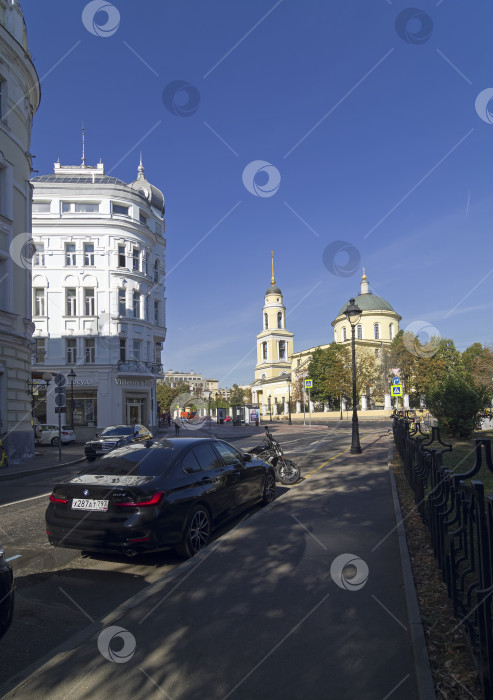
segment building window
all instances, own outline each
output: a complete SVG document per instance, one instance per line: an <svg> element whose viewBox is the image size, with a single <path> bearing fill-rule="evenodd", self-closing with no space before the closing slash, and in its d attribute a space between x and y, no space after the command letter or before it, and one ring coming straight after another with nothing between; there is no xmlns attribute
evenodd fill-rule
<svg viewBox="0 0 493 700"><path fill-rule="evenodd" d="M282 312L278 312L277 317L277 325L278 329L281 329L283 327L282 322Z"/></svg>
<svg viewBox="0 0 493 700"><path fill-rule="evenodd" d="M119 245L118 248L118 267L126 267L126 263L125 246L123 245Z"/></svg>
<svg viewBox="0 0 493 700"><path fill-rule="evenodd" d="M389 337L391 341L394 337L394 328L392 323L390 324L389 325Z"/></svg>
<svg viewBox="0 0 493 700"><path fill-rule="evenodd" d="M32 213L49 213L50 211L50 202L33 202L32 205Z"/></svg>
<svg viewBox="0 0 493 700"><path fill-rule="evenodd" d="M145 275L148 276L149 274L149 256L147 255L146 254L143 258L143 263Z"/></svg>
<svg viewBox="0 0 493 700"><path fill-rule="evenodd" d="M84 312L86 316L95 316L95 299L94 288L84 288Z"/></svg>
<svg viewBox="0 0 493 700"><path fill-rule="evenodd" d="M279 359L281 360L285 360L286 358L286 345L285 341L279 341Z"/></svg>
<svg viewBox="0 0 493 700"><path fill-rule="evenodd" d="M373 327L374 331L374 339L380 339L380 326L378 323L374 323Z"/></svg>
<svg viewBox="0 0 493 700"><path fill-rule="evenodd" d="M358 339L363 339L363 328L361 324L358 324L356 329L357 333L356 334Z"/></svg>
<svg viewBox="0 0 493 700"><path fill-rule="evenodd" d="M68 202L62 202L62 213L95 213L99 212L99 203Z"/></svg>
<svg viewBox="0 0 493 700"><path fill-rule="evenodd" d="M263 342L262 345L262 356L263 360L267 360L268 359L267 350L267 342Z"/></svg>
<svg viewBox="0 0 493 700"><path fill-rule="evenodd" d="M158 342L159 343L155 343L155 355L154 360L156 363L160 363L161 361L162 344Z"/></svg>
<svg viewBox="0 0 493 700"><path fill-rule="evenodd" d="M125 317L126 315L126 294L125 289L120 288L118 291L118 312L119 316Z"/></svg>
<svg viewBox="0 0 493 700"><path fill-rule="evenodd" d="M149 297L147 294L144 299L144 317L147 322L149 319Z"/></svg>
<svg viewBox="0 0 493 700"><path fill-rule="evenodd" d="M75 243L65 243L65 262L66 266L76 266L76 247Z"/></svg>
<svg viewBox="0 0 493 700"><path fill-rule="evenodd" d="M159 282L159 261L160 260L156 259L154 265L154 280L155 282Z"/></svg>
<svg viewBox="0 0 493 700"><path fill-rule="evenodd" d="M85 364L95 364L95 339L85 339Z"/></svg>
<svg viewBox="0 0 493 700"><path fill-rule="evenodd" d="M35 247L36 251L33 260L33 266L45 266L45 257L44 244L40 243L35 243Z"/></svg>
<svg viewBox="0 0 493 700"><path fill-rule="evenodd" d="M159 324L159 301L154 300L154 323L157 327Z"/></svg>
<svg viewBox="0 0 493 700"><path fill-rule="evenodd" d="M45 316L45 292L44 288L34 288L34 316Z"/></svg>
<svg viewBox="0 0 493 700"><path fill-rule="evenodd" d="M94 244L92 243L84 243L84 265L87 266L94 266Z"/></svg>
<svg viewBox="0 0 493 700"><path fill-rule="evenodd" d="M125 362L126 360L126 339L120 339L120 361Z"/></svg>
<svg viewBox="0 0 493 700"><path fill-rule="evenodd" d="M140 252L137 248L133 248L132 255L132 268L135 272L140 270Z"/></svg>
<svg viewBox="0 0 493 700"><path fill-rule="evenodd" d="M76 364L77 360L77 343L76 339L67 339L66 343L67 351L67 364Z"/></svg>
<svg viewBox="0 0 493 700"><path fill-rule="evenodd" d="M44 364L46 356L46 338L36 338L35 343L36 341L36 356L35 361L39 364Z"/></svg>
<svg viewBox="0 0 493 700"><path fill-rule="evenodd" d="M136 291L134 291L132 297L132 304L133 318L139 319L140 317L140 293Z"/></svg>
<svg viewBox="0 0 493 700"><path fill-rule="evenodd" d="M139 361L140 361L141 357L141 341L139 340L134 340L133 343L133 359Z"/></svg>
<svg viewBox="0 0 493 700"><path fill-rule="evenodd" d="M129 207L127 206L117 204L113 203L112 208L113 214L116 214L128 216L129 212Z"/></svg>
<svg viewBox="0 0 493 700"><path fill-rule="evenodd" d="M268 329L268 314L266 313L264 313L264 329Z"/></svg>
<svg viewBox="0 0 493 700"><path fill-rule="evenodd" d="M77 316L76 309L76 288L66 288L66 316Z"/></svg>
<svg viewBox="0 0 493 700"><path fill-rule="evenodd" d="M146 216L145 213L140 210L139 217L140 223L147 225L147 221L148 221Z"/></svg>
<svg viewBox="0 0 493 700"><path fill-rule="evenodd" d="M347 334L346 327L343 327L342 330L342 340L345 341L346 341L347 338Z"/></svg>

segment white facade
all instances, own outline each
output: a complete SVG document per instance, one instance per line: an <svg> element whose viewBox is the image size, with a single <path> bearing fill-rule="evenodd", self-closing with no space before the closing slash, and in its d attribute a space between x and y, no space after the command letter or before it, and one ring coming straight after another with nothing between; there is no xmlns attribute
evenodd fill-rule
<svg viewBox="0 0 493 700"><path fill-rule="evenodd" d="M34 178L33 231L36 252L33 262L33 318L36 328L34 336L37 345L34 377L40 377L43 372L68 374L72 368L77 375L74 381L74 427L82 435L82 427L95 428L117 423L143 423L151 427L157 425L156 379L162 376L161 353L166 334L164 283L165 271L164 198L161 192L146 180L143 165L139 164L137 180L129 184L105 175L102 162L95 167L86 166L83 159L82 166L62 166L56 162L54 175ZM49 390L45 406L38 406L39 418L55 422L54 394ZM72 423L71 384L67 380L67 412L62 422Z"/></svg>
<svg viewBox="0 0 493 700"><path fill-rule="evenodd" d="M30 458L34 453L34 435L32 426L31 379L32 335L34 328L31 318L31 191L30 181L32 160L30 152L32 121L40 100L40 85L28 48L26 29L18 0L0 0L0 436L11 460L15 462Z"/></svg>

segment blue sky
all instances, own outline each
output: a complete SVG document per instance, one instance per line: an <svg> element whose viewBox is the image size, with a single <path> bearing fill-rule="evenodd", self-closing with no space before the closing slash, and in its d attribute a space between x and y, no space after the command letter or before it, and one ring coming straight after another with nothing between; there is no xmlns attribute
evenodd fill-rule
<svg viewBox="0 0 493 700"><path fill-rule="evenodd" d="M282 289L295 351L333 341L331 322L345 301L357 294L363 265L372 290L392 303L406 327L415 322L432 326L462 349L476 341L492 344L493 266L491 231L493 224L493 128L488 89L493 87L493 6L487 1L420 0L418 13L401 0L294 1L117 0L94 15L95 4L77 0L22 0L32 54L42 85L42 102L34 121L32 149L39 174L51 173L56 159L67 165L80 161L80 127L85 122L87 163L103 160L106 171L130 183L135 177L141 149L147 178L165 192L166 201L167 261L167 339L162 358L166 369L200 372L226 386L253 381L256 334L261 331L263 295L270 282L270 250L275 250L276 280Z"/></svg>

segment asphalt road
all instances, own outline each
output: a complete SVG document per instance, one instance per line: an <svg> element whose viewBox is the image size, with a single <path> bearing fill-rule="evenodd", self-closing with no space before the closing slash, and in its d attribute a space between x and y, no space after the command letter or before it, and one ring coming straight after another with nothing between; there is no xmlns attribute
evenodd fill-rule
<svg viewBox="0 0 493 700"><path fill-rule="evenodd" d="M81 464L68 467L51 469L44 473L26 476L2 483L0 501L0 537L14 570L16 590L16 611L12 627L0 643L1 670L0 684L47 654L59 644L98 618L104 616L121 603L150 584L162 578L182 562L173 551L130 558L115 556L91 555L74 550L53 548L48 543L45 532L44 515L52 484L81 470ZM310 473L349 448L351 440L351 421L310 427L271 424L270 428L283 447L285 454L300 466L302 478L309 478ZM254 446L261 441L263 428L212 426L213 433L243 449ZM360 425L361 440L391 428L389 421L372 421ZM245 514L214 534L218 538L240 521ZM278 485L278 496L290 487ZM202 435L202 431L193 431L194 436ZM246 517L257 511L258 507L249 512Z"/></svg>

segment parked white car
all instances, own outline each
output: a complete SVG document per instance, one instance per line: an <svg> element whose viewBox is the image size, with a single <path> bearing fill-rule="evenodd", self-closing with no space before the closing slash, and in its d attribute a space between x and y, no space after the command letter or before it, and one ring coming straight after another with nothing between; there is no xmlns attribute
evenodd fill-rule
<svg viewBox="0 0 493 700"><path fill-rule="evenodd" d="M42 445L50 444L57 447L59 443L59 433L58 426L47 424L40 424L41 436L39 439L38 444ZM62 426L61 433L61 438L62 444L68 444L75 441L75 435L70 426Z"/></svg>

